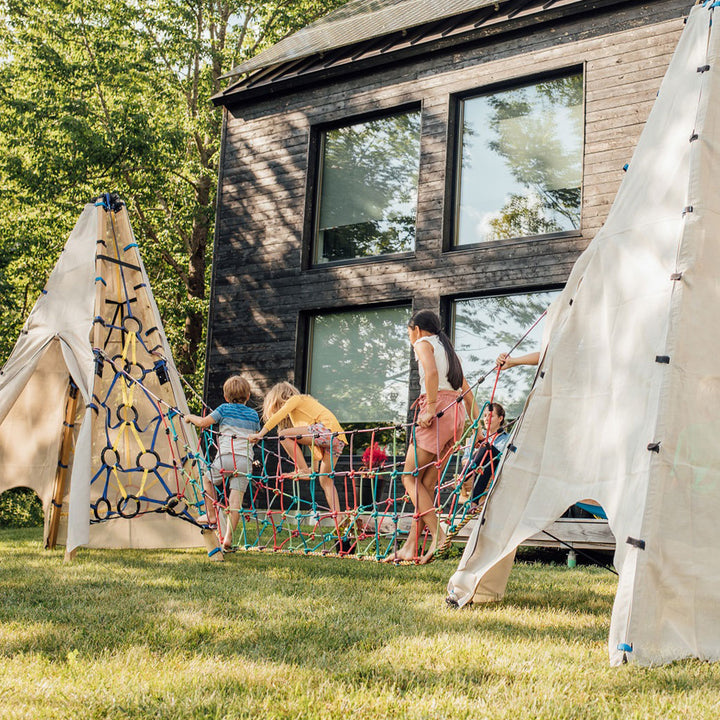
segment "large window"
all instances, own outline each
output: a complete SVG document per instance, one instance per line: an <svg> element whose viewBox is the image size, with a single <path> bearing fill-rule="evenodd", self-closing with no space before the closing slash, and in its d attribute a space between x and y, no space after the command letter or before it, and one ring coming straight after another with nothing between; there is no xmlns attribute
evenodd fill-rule
<svg viewBox="0 0 720 720"><path fill-rule="evenodd" d="M407 324L411 313L409 307L404 306L315 315L311 320L310 332L308 392L333 411L341 423L371 423L380 425L390 422L404 422L407 414L410 364L410 347L407 337Z"/></svg>
<svg viewBox="0 0 720 720"><path fill-rule="evenodd" d="M420 149L420 110L376 119L324 132L321 139L320 175L315 235L314 264L414 250L417 195Z"/></svg>
<svg viewBox="0 0 720 720"><path fill-rule="evenodd" d="M510 351L548 307L559 291L466 299L454 301L452 329L455 347L463 365L464 373L470 384L489 372L487 379L479 388L478 399L481 403L489 401L495 379L495 361L500 353ZM532 384L536 368L531 366L518 366L502 372L494 396L495 400L503 405L509 418L517 417L521 411ZM512 353L515 357L541 350L543 318Z"/></svg>
<svg viewBox="0 0 720 720"><path fill-rule="evenodd" d="M455 244L459 246L487 241L530 236L580 229L583 128L583 77L581 73L546 80L517 88L466 99L459 103L460 139L456 201Z"/></svg>

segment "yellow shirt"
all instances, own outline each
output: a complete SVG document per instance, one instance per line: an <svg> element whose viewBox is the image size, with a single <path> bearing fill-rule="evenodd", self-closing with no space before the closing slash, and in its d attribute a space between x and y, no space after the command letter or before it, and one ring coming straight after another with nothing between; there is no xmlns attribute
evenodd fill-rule
<svg viewBox="0 0 720 720"><path fill-rule="evenodd" d="M349 444L342 428L333 413L311 396L307 395L294 395L273 415L266 422L261 431L265 434L288 416L294 427L312 425L320 422L333 433L337 433L340 440L346 444Z"/></svg>

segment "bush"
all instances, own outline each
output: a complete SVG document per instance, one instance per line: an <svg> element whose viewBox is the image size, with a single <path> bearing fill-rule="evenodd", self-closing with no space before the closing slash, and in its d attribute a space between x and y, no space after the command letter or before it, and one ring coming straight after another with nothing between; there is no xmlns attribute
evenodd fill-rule
<svg viewBox="0 0 720 720"><path fill-rule="evenodd" d="M40 500L33 490L23 487L18 487L7 490L0 495L0 528L25 528L42 526L44 522L44 515Z"/></svg>

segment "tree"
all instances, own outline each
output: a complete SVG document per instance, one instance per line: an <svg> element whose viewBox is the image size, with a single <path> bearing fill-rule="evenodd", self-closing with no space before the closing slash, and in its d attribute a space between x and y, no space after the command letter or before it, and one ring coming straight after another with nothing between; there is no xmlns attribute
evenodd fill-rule
<svg viewBox="0 0 720 720"><path fill-rule="evenodd" d="M220 141L221 112L213 107L209 98L223 88L222 74L259 50L341 4L344 0L162 0L150 4L137 0L36 0L0 0L0 277L3 332L0 341L0 356L4 359L84 203L104 191L117 190L126 201L180 372L198 376L202 369L202 349Z"/></svg>

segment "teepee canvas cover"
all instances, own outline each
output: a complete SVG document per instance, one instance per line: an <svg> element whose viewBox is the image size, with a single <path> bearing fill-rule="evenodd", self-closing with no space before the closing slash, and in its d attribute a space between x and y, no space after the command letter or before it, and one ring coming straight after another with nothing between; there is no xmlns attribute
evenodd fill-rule
<svg viewBox="0 0 720 720"><path fill-rule="evenodd" d="M710 660L720 659L720 196L720 17L710 2L694 7L606 223L577 262L563 292L550 309L539 373L487 506L483 524L476 526L448 589L460 604L502 596L512 553L521 541L545 529L577 500L594 497L604 507L617 542L615 564L620 574L608 644L611 663L658 664L689 656Z"/></svg>
<svg viewBox="0 0 720 720"><path fill-rule="evenodd" d="M104 200L86 206L24 327L13 352L0 373L0 492L18 485L35 489L45 510L47 543L53 521L69 552L82 545L97 547L183 547L203 545L202 536L192 521L194 493L188 483L197 436L171 408L187 413L187 406L124 205L107 195ZM69 480L64 489L59 481L66 476ZM183 503L171 499L184 494Z"/></svg>

